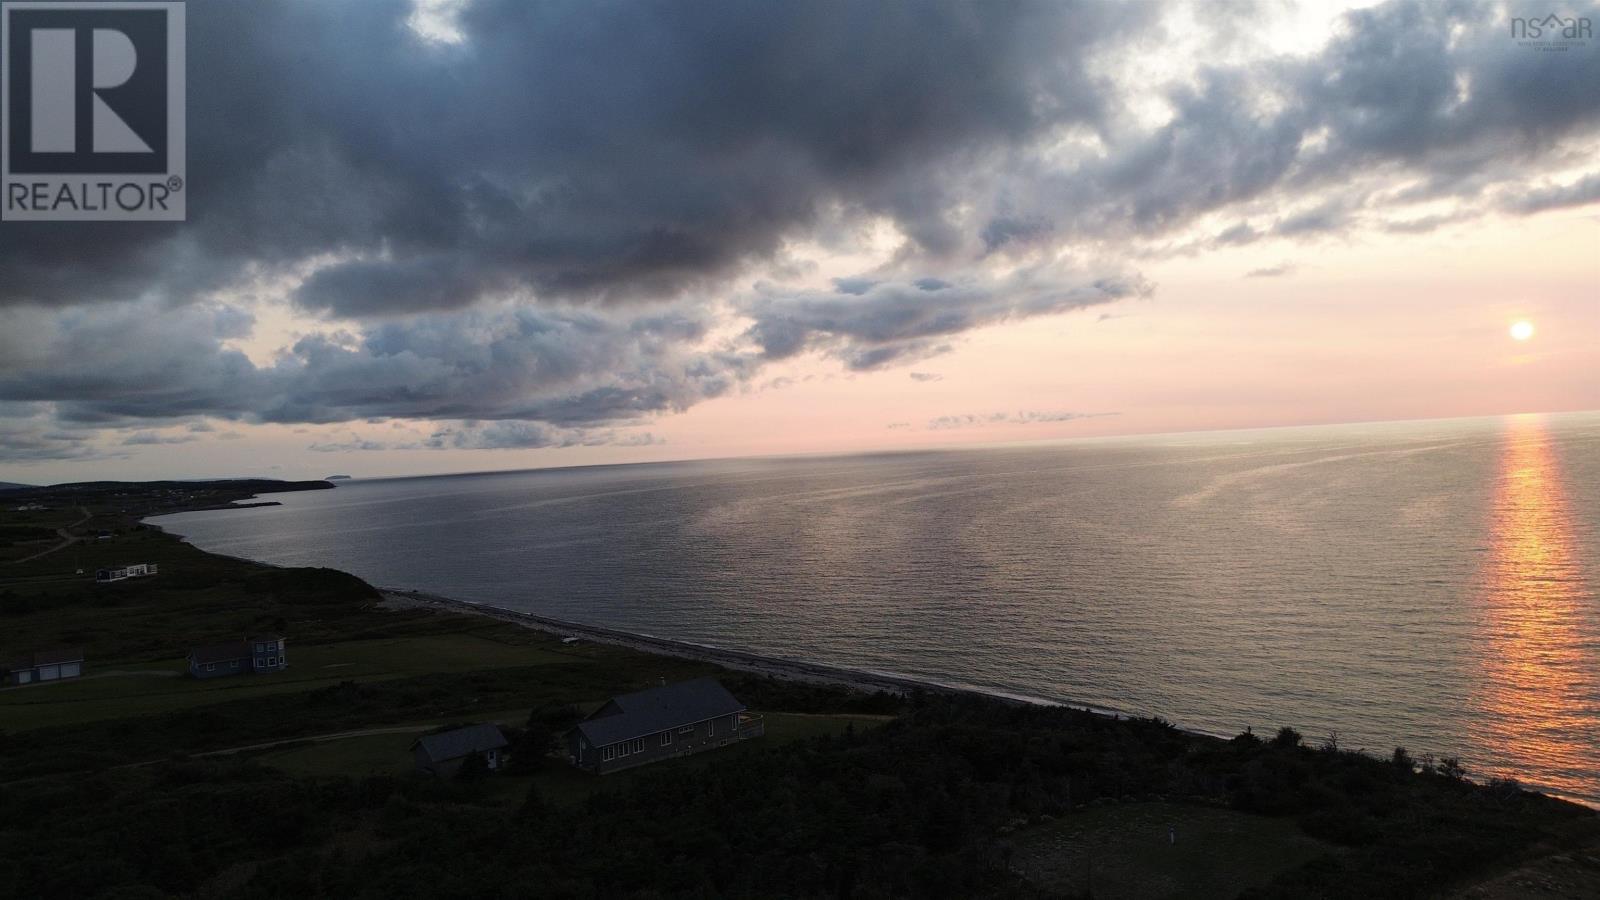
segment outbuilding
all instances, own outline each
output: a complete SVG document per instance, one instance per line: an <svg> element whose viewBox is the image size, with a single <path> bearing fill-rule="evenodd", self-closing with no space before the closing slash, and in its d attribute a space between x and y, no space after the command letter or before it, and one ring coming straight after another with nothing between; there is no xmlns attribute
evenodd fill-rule
<svg viewBox="0 0 1600 900"><path fill-rule="evenodd" d="M475 724L421 737L412 744L417 771L444 777L453 777L469 756L481 753L489 770L498 770L504 761L504 749L509 743L498 727L492 724Z"/></svg>
<svg viewBox="0 0 1600 900"><path fill-rule="evenodd" d="M15 684L22 685L56 681L80 677L83 671L84 655L81 649L57 649L59 650L38 651L5 664L3 668L6 679Z"/></svg>

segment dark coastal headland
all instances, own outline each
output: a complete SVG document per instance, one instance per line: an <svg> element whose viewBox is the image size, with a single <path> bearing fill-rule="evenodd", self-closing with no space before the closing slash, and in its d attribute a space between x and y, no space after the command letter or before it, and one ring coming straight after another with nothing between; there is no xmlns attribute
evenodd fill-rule
<svg viewBox="0 0 1600 900"><path fill-rule="evenodd" d="M0 664L51 672L48 680L0 688L0 897L552 896L1057 897L1500 897L1600 895L1600 815L1505 780L1481 783L1456 760L1349 751L1333 737L1282 731L1221 739L1185 732L1168 722L1013 701L806 663L675 644L375 587L339 570L278 568L203 552L142 520L333 484L257 481L100 483L0 490ZM568 765L562 735L612 697L711 675L765 724L763 736L601 777ZM448 779L416 772L417 738L467 724L496 726L508 742L498 771L470 764ZM281 638L282 667L211 678L197 649Z"/></svg>

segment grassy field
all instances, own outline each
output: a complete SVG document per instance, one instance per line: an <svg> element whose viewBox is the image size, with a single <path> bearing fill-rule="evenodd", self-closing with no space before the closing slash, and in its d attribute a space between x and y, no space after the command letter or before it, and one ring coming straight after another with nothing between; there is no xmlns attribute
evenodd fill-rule
<svg viewBox="0 0 1600 900"><path fill-rule="evenodd" d="M490 797L507 804L521 803L530 786L535 786L553 803L575 803L597 790L622 790L638 778L663 773L696 771L729 756L760 752L764 749L827 734L841 734L848 728L863 730L882 725L889 716L800 714L764 712L767 732L763 737L693 756L669 760L599 778L568 767L553 759L538 773L526 776L499 775L485 788ZM414 771L410 744L437 723L429 723L409 732L359 736L326 741L302 743L249 754L252 760L300 776L408 775ZM520 726L528 711L509 710L478 717L478 721L489 721Z"/></svg>
<svg viewBox="0 0 1600 900"><path fill-rule="evenodd" d="M1153 802L1100 805L1019 834L1013 868L1042 887L1068 894L1091 894L1097 898L1185 898L1234 897L1246 889L1266 884L1277 875L1333 850L1332 846L1303 834L1292 821L1212 807Z"/></svg>
<svg viewBox="0 0 1600 900"><path fill-rule="evenodd" d="M98 674L90 667L89 678L0 691L0 720L12 731L165 712L256 696L307 691L347 681L371 682L439 672L460 672L561 663L596 654L597 647L567 648L553 640L537 643L511 643L499 625L468 633L354 641L303 647L289 644L290 669L280 673L207 679L189 678L183 659L131 664L115 671L128 674Z"/></svg>

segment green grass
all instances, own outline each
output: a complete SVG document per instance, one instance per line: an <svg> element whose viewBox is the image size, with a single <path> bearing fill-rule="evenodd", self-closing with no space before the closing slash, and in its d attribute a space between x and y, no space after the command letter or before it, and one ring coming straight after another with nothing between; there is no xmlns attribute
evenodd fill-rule
<svg viewBox="0 0 1600 900"><path fill-rule="evenodd" d="M463 672L570 662L576 655L596 655L592 648L565 648L552 638L535 643L513 643L499 636L502 628L492 625L479 632L354 641L298 648L291 640L288 649L290 667L285 672L209 679L189 678L182 659L126 665L119 670L182 673L174 677L138 675L96 677L0 692L0 721L11 731L165 712L257 696L308 691L345 681L372 682L440 672Z"/></svg>
<svg viewBox="0 0 1600 900"><path fill-rule="evenodd" d="M373 735L299 744L251 755L253 760L298 776L337 776L402 775L413 771L413 758L408 748L415 738L429 729L423 728L413 733Z"/></svg>
<svg viewBox="0 0 1600 900"><path fill-rule="evenodd" d="M1272 818L1213 807L1154 802L1118 804L1094 807L1018 834L1012 866L1030 880L1052 890L1070 894L1089 893L1098 898L1175 898L1232 897L1249 888L1263 885L1279 874L1335 849L1302 833L1291 819ZM1169 827L1176 827L1176 844L1169 841Z"/></svg>

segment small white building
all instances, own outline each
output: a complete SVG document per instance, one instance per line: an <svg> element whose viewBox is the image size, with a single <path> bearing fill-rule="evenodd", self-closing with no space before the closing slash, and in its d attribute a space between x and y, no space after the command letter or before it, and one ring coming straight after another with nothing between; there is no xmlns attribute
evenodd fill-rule
<svg viewBox="0 0 1600 900"><path fill-rule="evenodd" d="M98 569L96 575L96 583L108 583L135 578L154 576L158 574L158 564L131 564L125 567Z"/></svg>

